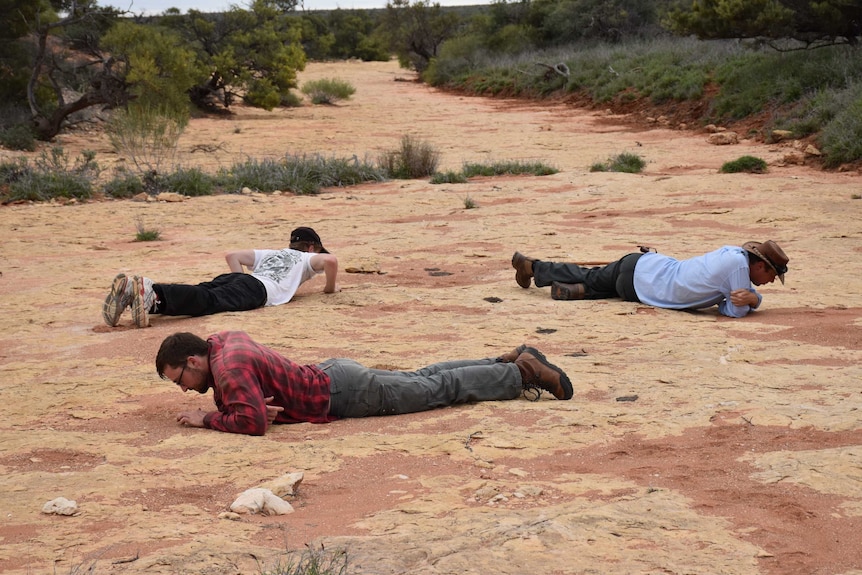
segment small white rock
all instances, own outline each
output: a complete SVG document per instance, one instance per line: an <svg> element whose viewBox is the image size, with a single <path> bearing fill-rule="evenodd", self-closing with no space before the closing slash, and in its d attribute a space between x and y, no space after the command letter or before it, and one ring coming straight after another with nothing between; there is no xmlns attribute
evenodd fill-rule
<svg viewBox="0 0 862 575"><path fill-rule="evenodd" d="M76 502L77 501L69 500L63 497L58 497L44 504L41 513L70 516L74 515L79 511Z"/></svg>

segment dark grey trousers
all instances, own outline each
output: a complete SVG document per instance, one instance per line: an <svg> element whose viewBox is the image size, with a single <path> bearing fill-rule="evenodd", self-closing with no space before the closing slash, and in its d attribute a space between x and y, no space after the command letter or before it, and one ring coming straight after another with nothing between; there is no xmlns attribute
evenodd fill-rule
<svg viewBox="0 0 862 575"><path fill-rule="evenodd" d="M605 266L583 267L576 264L548 262L537 260L533 263L534 284L538 287L550 286L554 281L564 283L583 283L586 287L586 299L600 299L618 297L626 301L639 302L638 298L634 288L633 278L636 262L644 254L640 253L631 253L620 259Z"/></svg>
<svg viewBox="0 0 862 575"><path fill-rule="evenodd" d="M403 414L470 402L516 399L522 393L522 381L520 371L514 363L497 363L495 359L465 360L438 363L413 372L370 369L350 359L329 359L318 366L329 375L331 395L330 414L337 417L346 418Z"/></svg>

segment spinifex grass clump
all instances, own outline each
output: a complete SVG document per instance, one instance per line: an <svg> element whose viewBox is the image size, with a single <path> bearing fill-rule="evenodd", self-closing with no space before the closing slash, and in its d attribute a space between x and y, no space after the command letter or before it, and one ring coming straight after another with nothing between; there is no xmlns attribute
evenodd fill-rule
<svg viewBox="0 0 862 575"><path fill-rule="evenodd" d="M408 135L402 137L400 149L383 152L378 159L378 164L391 178L404 179L414 179L432 176L436 171L440 156L439 152L433 148L431 144Z"/></svg>
<svg viewBox="0 0 862 575"><path fill-rule="evenodd" d="M227 191L238 191L245 187L264 193L270 193L276 191L289 191L299 194L314 194L324 187L342 187L370 181L383 181L387 177L383 170L366 161L360 161L355 155L351 158L328 158L321 155L289 155L279 160L267 159L262 160L250 159L219 172L215 182Z"/></svg>
<svg viewBox="0 0 862 575"><path fill-rule="evenodd" d="M590 172L613 172L636 173L640 173L647 163L640 156L630 153L622 153L608 159L604 162L598 162L593 164L590 168Z"/></svg>
<svg viewBox="0 0 862 575"><path fill-rule="evenodd" d="M449 170L445 172L438 172L433 175L430 180L430 184L459 184L468 183L468 178L462 173Z"/></svg>
<svg viewBox="0 0 862 575"><path fill-rule="evenodd" d="M526 162L515 160L510 160L485 164L465 162L461 172L448 171L444 173L435 173L430 182L434 184L453 183L467 183L469 178L480 176L491 177L505 175L532 175L541 176L555 174L558 170L541 162Z"/></svg>
<svg viewBox="0 0 862 575"><path fill-rule="evenodd" d="M355 92L355 88L347 82L342 80L331 78L326 78L307 82L302 86L301 91L310 98L313 104L334 104L336 101L349 99Z"/></svg>
<svg viewBox="0 0 862 575"><path fill-rule="evenodd" d="M742 172L751 173L765 173L767 170L767 165L765 161L759 158L748 155L745 155L735 160L724 163L719 170L722 173L738 173Z"/></svg>
<svg viewBox="0 0 862 575"><path fill-rule="evenodd" d="M479 176L522 175L532 175L541 176L555 174L558 170L541 162L524 162L516 160L502 161L489 164L465 163L463 167L463 173L467 178Z"/></svg>
<svg viewBox="0 0 862 575"><path fill-rule="evenodd" d="M168 191L192 197L210 195L214 193L216 186L216 179L197 168L180 168L173 172L157 178L159 188Z"/></svg>
<svg viewBox="0 0 862 575"><path fill-rule="evenodd" d="M151 229L146 227L144 223L143 218L139 216L135 219L135 223L137 232L134 240L140 242L153 241L157 241L161 239L161 235L159 230L154 228Z"/></svg>

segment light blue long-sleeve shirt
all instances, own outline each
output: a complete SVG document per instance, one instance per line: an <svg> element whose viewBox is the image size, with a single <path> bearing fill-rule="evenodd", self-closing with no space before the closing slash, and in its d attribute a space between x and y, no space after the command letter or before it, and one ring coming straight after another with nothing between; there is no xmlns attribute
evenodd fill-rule
<svg viewBox="0 0 862 575"><path fill-rule="evenodd" d="M761 304L762 297L751 285L747 252L738 246L723 246L715 251L685 260L678 260L662 254L646 253L636 263L633 281L636 294L642 303L668 309L694 309L710 307L717 304L721 314L732 317L743 317ZM734 306L730 299L731 292L738 289L746 289L756 294L758 299L758 306Z"/></svg>

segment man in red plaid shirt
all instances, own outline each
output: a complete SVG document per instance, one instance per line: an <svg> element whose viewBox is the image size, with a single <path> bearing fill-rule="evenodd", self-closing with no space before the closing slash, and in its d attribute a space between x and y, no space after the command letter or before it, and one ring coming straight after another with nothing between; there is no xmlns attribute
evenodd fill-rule
<svg viewBox="0 0 862 575"><path fill-rule="evenodd" d="M412 372L369 369L350 359L331 359L317 365L301 365L254 341L243 331L224 331L203 339L191 333L175 333L164 340L156 356L156 369L161 378L175 382L183 391L193 390L203 394L212 388L217 411L185 411L177 415L179 424L251 435L263 435L271 423L325 423L344 418L403 414L470 402L515 399L523 393L533 393L536 400L544 389L559 399L569 400L573 394L571 382L563 371L549 362L538 350L523 345L498 358L442 362Z"/></svg>

